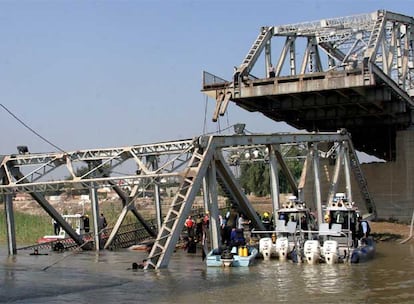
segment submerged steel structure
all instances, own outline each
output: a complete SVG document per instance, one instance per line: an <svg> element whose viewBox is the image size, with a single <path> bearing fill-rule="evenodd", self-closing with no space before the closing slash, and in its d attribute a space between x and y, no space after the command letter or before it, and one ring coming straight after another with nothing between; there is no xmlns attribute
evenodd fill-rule
<svg viewBox="0 0 414 304"><path fill-rule="evenodd" d="M292 192L302 197L307 174L312 171L314 201L309 203L314 204L317 211L319 220L322 220L322 194L320 180L319 157L327 158L335 155L336 163L327 198L331 197L337 190L340 172L344 172L347 195L352 199L350 172L353 172L364 198L365 208L375 216L375 206L371 198L349 135L345 130L331 133L308 133L217 136L203 136L193 139L117 148L85 150L61 153L33 154L27 153L3 156L0 165L0 175L2 182L0 193L4 195L8 237L9 254L16 254L17 250L16 246L13 207L13 197L16 192L28 192L48 214L60 224L80 247L86 243L65 221L59 213L46 199L46 194L52 192L70 191L72 188L89 190L92 207L96 250L100 250L100 243L98 227L99 206L97 190L102 187L111 187L118 193L122 203L122 211L104 247L110 246L128 212L134 213L137 219L156 240L148 257L148 268L160 268L167 267L183 228L185 220L192 210L194 200L201 188L204 199L204 208L211 213L211 247L217 247L220 242L218 215L218 186L222 187L231 202L249 217L257 229L264 230L263 225L239 184L229 164L229 159L234 160L234 151L240 151L246 155L260 156L258 151L267 151L260 154L270 166L271 178L270 186L274 211L279 207L279 192L278 171L282 170L290 182ZM298 183L292 178L280 149L281 145L299 145L306 146L306 161L301 179ZM154 189L154 207L157 213L158 223L157 232L151 228L135 207L135 202L141 192L149 188ZM160 187L162 182L169 179L176 183L176 191L168 210L161 210L161 203ZM79 167L87 167L80 175ZM60 178L54 176L54 172L60 172Z"/></svg>
<svg viewBox="0 0 414 304"><path fill-rule="evenodd" d="M297 129L311 131L334 131L345 127L353 136L353 141L356 149L385 160L395 160L396 151L396 131L409 129L413 125L414 87L414 17L383 10L379 10L373 13L276 26L266 26L261 28L258 36L242 62L235 70L232 80L227 81L204 71L203 84L203 92L216 100L216 108L213 116L213 120L224 114L230 101L247 110L260 112L272 120L286 122Z"/></svg>

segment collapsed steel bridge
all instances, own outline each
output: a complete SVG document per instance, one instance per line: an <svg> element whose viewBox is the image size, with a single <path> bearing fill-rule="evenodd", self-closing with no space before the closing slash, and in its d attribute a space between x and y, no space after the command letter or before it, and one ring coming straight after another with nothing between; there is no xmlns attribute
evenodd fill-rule
<svg viewBox="0 0 414 304"><path fill-rule="evenodd" d="M345 177L347 195L352 201L351 176L349 172L353 172L362 195L367 211L375 216L376 212L375 206L369 194L350 136L345 130L331 133L284 133L249 135L240 134L228 136L201 136L193 139L115 148L86 150L60 153L32 154L25 150L20 154L1 156L0 175L2 182L0 192L3 196L7 228L9 255L17 254L13 205L13 197L16 192L27 192L70 236L81 247L85 242L46 199L47 193L72 189L88 189L90 194L95 249L100 250L100 234L98 230L99 205L97 191L100 187L110 187L119 195L122 205L122 210L103 248L109 248L116 236L128 212L132 212L136 218L155 240L154 245L148 256L148 268L162 268L167 267L187 217L190 213L196 195L202 189L205 209L211 213L210 238L212 247L218 247L220 240L218 217L218 185L222 188L228 199L250 218L257 229L264 230L263 225L239 184L230 165L236 155L260 155L270 166L271 183L270 184L273 212L279 208L279 184L278 175L279 169L283 172L290 184L292 192L302 198L307 176L312 172L314 203L319 221L322 221L322 196L319 159L332 157L336 160L326 199L332 197L337 190L341 171ZM281 148L287 145L303 145L306 149L305 161L301 178L297 182L288 168ZM154 189L154 207L156 211L157 231L151 228L135 206L136 199L147 189ZM177 190L167 211L161 210L161 202L160 185L166 181L175 183ZM87 171L79 175L79 167L86 167ZM58 171L60 178L54 176ZM247 151L259 153L243 153Z"/></svg>

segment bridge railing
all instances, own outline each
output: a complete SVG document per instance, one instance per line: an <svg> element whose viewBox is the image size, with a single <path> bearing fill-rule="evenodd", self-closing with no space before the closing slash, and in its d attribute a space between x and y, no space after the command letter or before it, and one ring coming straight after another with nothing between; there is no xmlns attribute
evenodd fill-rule
<svg viewBox="0 0 414 304"><path fill-rule="evenodd" d="M203 88L206 89L218 87L224 87L231 83L230 82L224 79L205 71L203 71L203 80L202 78L203 84Z"/></svg>

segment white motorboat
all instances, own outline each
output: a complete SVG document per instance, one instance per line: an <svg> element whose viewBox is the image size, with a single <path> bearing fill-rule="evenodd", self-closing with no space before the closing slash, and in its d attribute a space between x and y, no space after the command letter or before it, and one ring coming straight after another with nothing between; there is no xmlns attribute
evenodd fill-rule
<svg viewBox="0 0 414 304"><path fill-rule="evenodd" d="M287 260L294 250L297 250L300 246L299 245L304 243L305 239L309 238L316 225L316 220L304 203L297 200L296 196L291 196L288 201L276 212L275 230L271 231L254 231L258 234L272 235L272 237L266 236L259 239L259 251L265 260L275 257L282 261ZM298 253L294 254L297 258ZM300 252L298 256L302 256Z"/></svg>
<svg viewBox="0 0 414 304"><path fill-rule="evenodd" d="M353 263L370 259L375 255L375 242L371 239L367 239L363 242L358 242L356 234L357 234L358 209L353 202L349 201L344 193L337 193L332 201L327 205L325 212L325 223L322 223L319 228L319 239L323 244L321 252L321 259L329 264L339 263L348 261Z"/></svg>

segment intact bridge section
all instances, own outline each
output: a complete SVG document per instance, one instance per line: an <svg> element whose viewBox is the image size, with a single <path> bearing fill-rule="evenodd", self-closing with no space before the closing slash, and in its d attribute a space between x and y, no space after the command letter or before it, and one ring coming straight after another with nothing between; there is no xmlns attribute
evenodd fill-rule
<svg viewBox="0 0 414 304"><path fill-rule="evenodd" d="M226 112L229 101L249 111L258 112L275 121L283 121L298 129L309 131L333 131L344 128L350 132L355 149L376 157L387 162L362 166L367 173L369 186L377 204L379 214L384 218L391 217L408 221L414 204L413 176L411 160L414 150L412 142L414 94L414 19L410 16L382 10L372 13L285 25L262 27L242 63L235 69L232 80L226 80L204 71L202 92L216 100L213 122Z"/></svg>
<svg viewBox="0 0 414 304"><path fill-rule="evenodd" d="M381 10L373 13L286 25L262 27L256 39L242 62L235 70L232 81L227 81L208 73L204 73L203 92L217 101L213 120L224 114L230 100L246 110L260 112L274 121L283 121L298 129L304 129L308 131L333 131L343 128L347 129L352 135L356 149L385 160L394 160L396 155L395 146L396 132L410 127L413 122L412 111L414 104L414 53L413 49L414 31L414 18L404 15Z"/></svg>

